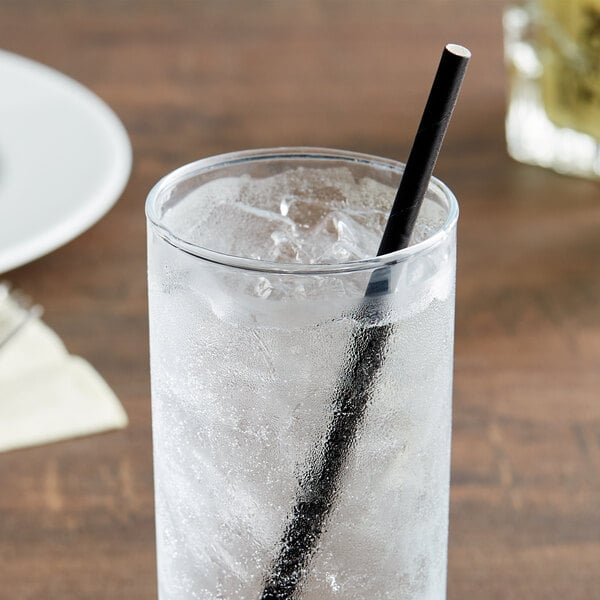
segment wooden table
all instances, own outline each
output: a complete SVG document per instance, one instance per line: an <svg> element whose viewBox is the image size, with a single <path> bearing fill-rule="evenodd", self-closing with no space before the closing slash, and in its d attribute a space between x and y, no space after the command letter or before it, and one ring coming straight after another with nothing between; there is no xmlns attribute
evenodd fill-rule
<svg viewBox="0 0 600 600"><path fill-rule="evenodd" d="M0 5L1 46L53 66L89 86L115 109L130 133L134 150L134 170L122 198L105 219L67 246L6 276L45 305L47 322L62 336L70 350L93 363L120 397L132 421L126 430L0 455L0 599L5 600L147 599L156 597L145 271L145 195L153 183L172 168L200 157L243 148L282 145L316 145L346 148L404 159L443 44L450 40L470 46L474 55L462 97L435 173L453 187L461 202L456 337L455 403L448 599L529 600L592 600L600 595L600 185L513 163L506 155L503 134L505 83L502 59L500 0L372 0L273 2L241 0L169 2L4 0Z"/></svg>

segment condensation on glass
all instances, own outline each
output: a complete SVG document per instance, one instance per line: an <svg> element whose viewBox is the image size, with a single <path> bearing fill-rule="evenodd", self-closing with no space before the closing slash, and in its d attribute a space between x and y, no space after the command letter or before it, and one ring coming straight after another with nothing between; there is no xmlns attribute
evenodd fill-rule
<svg viewBox="0 0 600 600"><path fill-rule="evenodd" d="M368 330L380 327L386 338L380 355L372 358L377 368L362 421L349 447L328 518L302 580L299 600L359 599L444 600L446 584L454 312L455 249L458 208L454 196L443 183L432 179L427 198L443 212L443 221L430 237L414 246L386 256L341 264L281 264L218 253L180 238L165 226L164 214L199 186L221 177L266 177L300 167L324 170L348 168L357 180L366 176L390 186L392 197L403 167L394 161L341 151L301 148L252 151L208 159L179 169L157 184L147 202L151 366L159 596L161 600L243 598L258 599L305 481L333 419L331 401L351 359L353 336L369 340ZM371 275L379 269L393 284L385 295L365 305L364 294Z"/></svg>

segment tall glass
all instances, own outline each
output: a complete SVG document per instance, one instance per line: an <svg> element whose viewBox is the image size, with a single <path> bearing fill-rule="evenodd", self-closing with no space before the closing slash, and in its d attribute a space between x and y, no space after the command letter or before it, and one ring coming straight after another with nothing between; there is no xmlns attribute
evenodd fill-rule
<svg viewBox="0 0 600 600"><path fill-rule="evenodd" d="M429 236L419 243L389 255L337 264L286 264L226 254L182 238L177 228L167 224L169 212L202 186L219 178L264 178L301 167L322 170L324 179L337 177L341 166L350 171L356 183L374 181L390 186L390 206L404 166L392 160L338 150L291 148L240 152L201 160L168 174L152 190L147 200L151 366L159 596L161 600L218 599L259 599L286 540L286 533L317 461L327 459L324 441L337 418L334 400L342 379L361 390L360 377L370 378L364 410L353 433L341 442L347 446L325 522L303 567L295 599L379 599L442 600L445 596L447 553L457 202L447 186L432 178L423 210L438 219ZM385 331L385 342L364 359L372 366L347 371L356 360L353 343ZM366 286L383 275L388 288L365 298Z"/></svg>

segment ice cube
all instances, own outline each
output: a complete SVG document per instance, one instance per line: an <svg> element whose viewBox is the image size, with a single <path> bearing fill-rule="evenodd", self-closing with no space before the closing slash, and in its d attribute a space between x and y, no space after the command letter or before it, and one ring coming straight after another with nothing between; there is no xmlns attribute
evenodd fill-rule
<svg viewBox="0 0 600 600"><path fill-rule="evenodd" d="M230 255L291 264L321 264L353 261L375 256L394 196L394 188L369 178L356 179L348 168L317 169L300 167L265 178L253 178L247 175L213 180L194 190L176 205L169 206L163 222L176 236L199 246ZM412 240L418 243L440 228L444 218L444 210L435 203L425 201ZM264 294L266 288L257 291Z"/></svg>

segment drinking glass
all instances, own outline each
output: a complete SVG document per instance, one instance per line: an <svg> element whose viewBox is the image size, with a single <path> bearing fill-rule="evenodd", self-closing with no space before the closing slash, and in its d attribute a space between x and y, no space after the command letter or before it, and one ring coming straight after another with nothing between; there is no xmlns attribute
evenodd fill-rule
<svg viewBox="0 0 600 600"><path fill-rule="evenodd" d="M404 166L392 160L347 151L307 148L282 148L240 152L204 159L178 169L158 182L147 199L150 342L159 599L260 599L287 542L285 533L310 497L308 483L318 465L332 461L329 433L340 418L350 418L356 427L332 445L343 448L335 481L324 482L332 493L322 526L311 532L311 547L305 547L295 599L379 599L442 600L445 596L447 555L457 202L450 189L433 177L421 212L430 223L419 242L389 255L323 264L278 262L260 257L237 256L222 250L229 234L227 219L210 223L209 237L219 248L203 246L185 233L201 216L189 208L180 222L168 216L205 186L234 185L238 181L260 181L287 173L298 182L294 200L297 209L319 214L319 196L334 195L338 178L362 190L366 209L372 203L368 190L387 185L390 207ZM360 396L360 414L344 414L335 403L341 387ZM364 296L370 281L383 282L375 294ZM302 185L309 175L319 186Z"/></svg>

